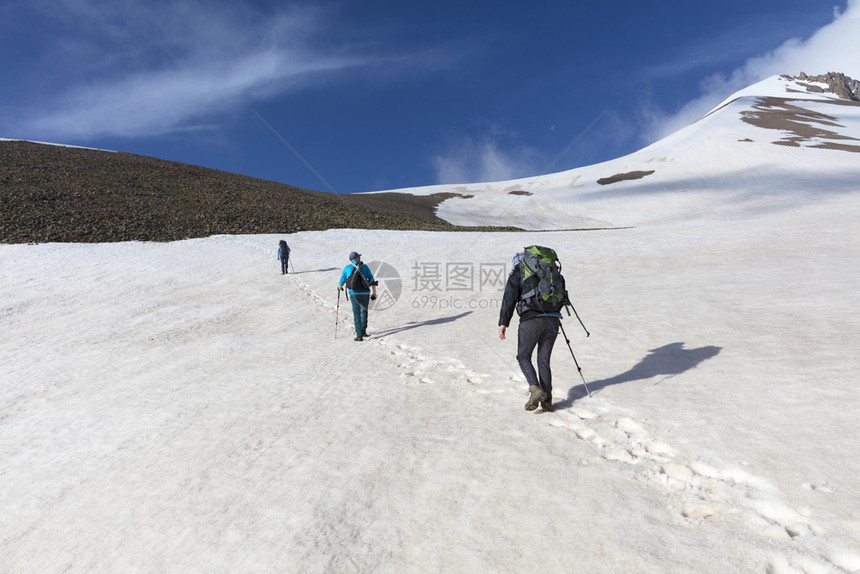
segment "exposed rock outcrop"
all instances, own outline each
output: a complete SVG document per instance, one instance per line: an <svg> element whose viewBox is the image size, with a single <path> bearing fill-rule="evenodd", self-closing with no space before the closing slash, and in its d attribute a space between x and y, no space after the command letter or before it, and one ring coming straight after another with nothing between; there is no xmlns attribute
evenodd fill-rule
<svg viewBox="0 0 860 574"><path fill-rule="evenodd" d="M784 76L790 79L797 80L800 85L807 89L807 91L817 93L832 93L846 100L860 101L860 81L855 80L841 73L834 72L830 72L826 74L813 76L802 73L796 77ZM826 84L826 88L815 84Z"/></svg>

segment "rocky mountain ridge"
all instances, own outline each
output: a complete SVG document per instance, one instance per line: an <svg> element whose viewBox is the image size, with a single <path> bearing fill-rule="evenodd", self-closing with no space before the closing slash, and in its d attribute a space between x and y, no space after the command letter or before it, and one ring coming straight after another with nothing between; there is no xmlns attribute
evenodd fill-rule
<svg viewBox="0 0 860 574"><path fill-rule="evenodd" d="M795 80L808 91L814 93L824 93L829 92L838 96L843 99L855 101L860 101L860 81L855 80L841 73L831 72L821 75L811 76L801 72L799 76L794 77L788 76L782 76L787 79ZM825 84L827 88L817 85L814 83Z"/></svg>

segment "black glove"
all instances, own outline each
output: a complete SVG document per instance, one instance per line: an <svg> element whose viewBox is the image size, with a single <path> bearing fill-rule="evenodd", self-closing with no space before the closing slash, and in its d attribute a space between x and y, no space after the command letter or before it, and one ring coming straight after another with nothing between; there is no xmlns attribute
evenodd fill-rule
<svg viewBox="0 0 860 574"><path fill-rule="evenodd" d="M377 297L375 294L373 294L370 296L370 300L375 301Z"/></svg>

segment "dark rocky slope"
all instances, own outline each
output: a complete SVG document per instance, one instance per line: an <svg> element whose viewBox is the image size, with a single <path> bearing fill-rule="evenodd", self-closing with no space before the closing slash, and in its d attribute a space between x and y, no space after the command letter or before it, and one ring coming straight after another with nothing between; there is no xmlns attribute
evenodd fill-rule
<svg viewBox="0 0 860 574"><path fill-rule="evenodd" d="M200 167L130 154L19 141L0 141L0 243L48 242L110 242L136 240L167 241L221 234L291 233L299 231L344 228L459 230L435 216L436 205L451 195L439 194L425 197L399 193L341 195L308 190L278 183Z"/></svg>

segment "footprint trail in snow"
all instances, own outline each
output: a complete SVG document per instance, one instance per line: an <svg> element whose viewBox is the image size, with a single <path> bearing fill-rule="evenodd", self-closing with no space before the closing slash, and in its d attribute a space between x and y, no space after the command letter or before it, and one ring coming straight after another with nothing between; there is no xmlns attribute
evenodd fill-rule
<svg viewBox="0 0 860 574"><path fill-rule="evenodd" d="M648 423L598 396L581 398L568 408L545 414L549 425L560 432L569 432L575 439L583 442L596 457L631 475L631 479L645 482L665 491L670 498L669 511L676 513L678 522L689 528L696 528L706 522L725 519L741 521L757 535L772 540L775 545L789 550L776 554L768 570L774 572L856 572L860 566L860 553L828 547L823 530L810 519L807 511L793 507L785 502L778 489L746 468L743 463L731 464L684 452L654 435L647 429ZM396 362L403 384L436 384L443 382L457 386L465 386L478 395L513 394L520 400L522 380L510 376L501 388L486 388L479 385L491 375L473 371L453 357L431 357L419 346L372 337L364 343ZM320 307L335 313L335 306L319 295L299 278L292 275L292 282ZM351 322L347 319L345 330L349 330Z"/></svg>

